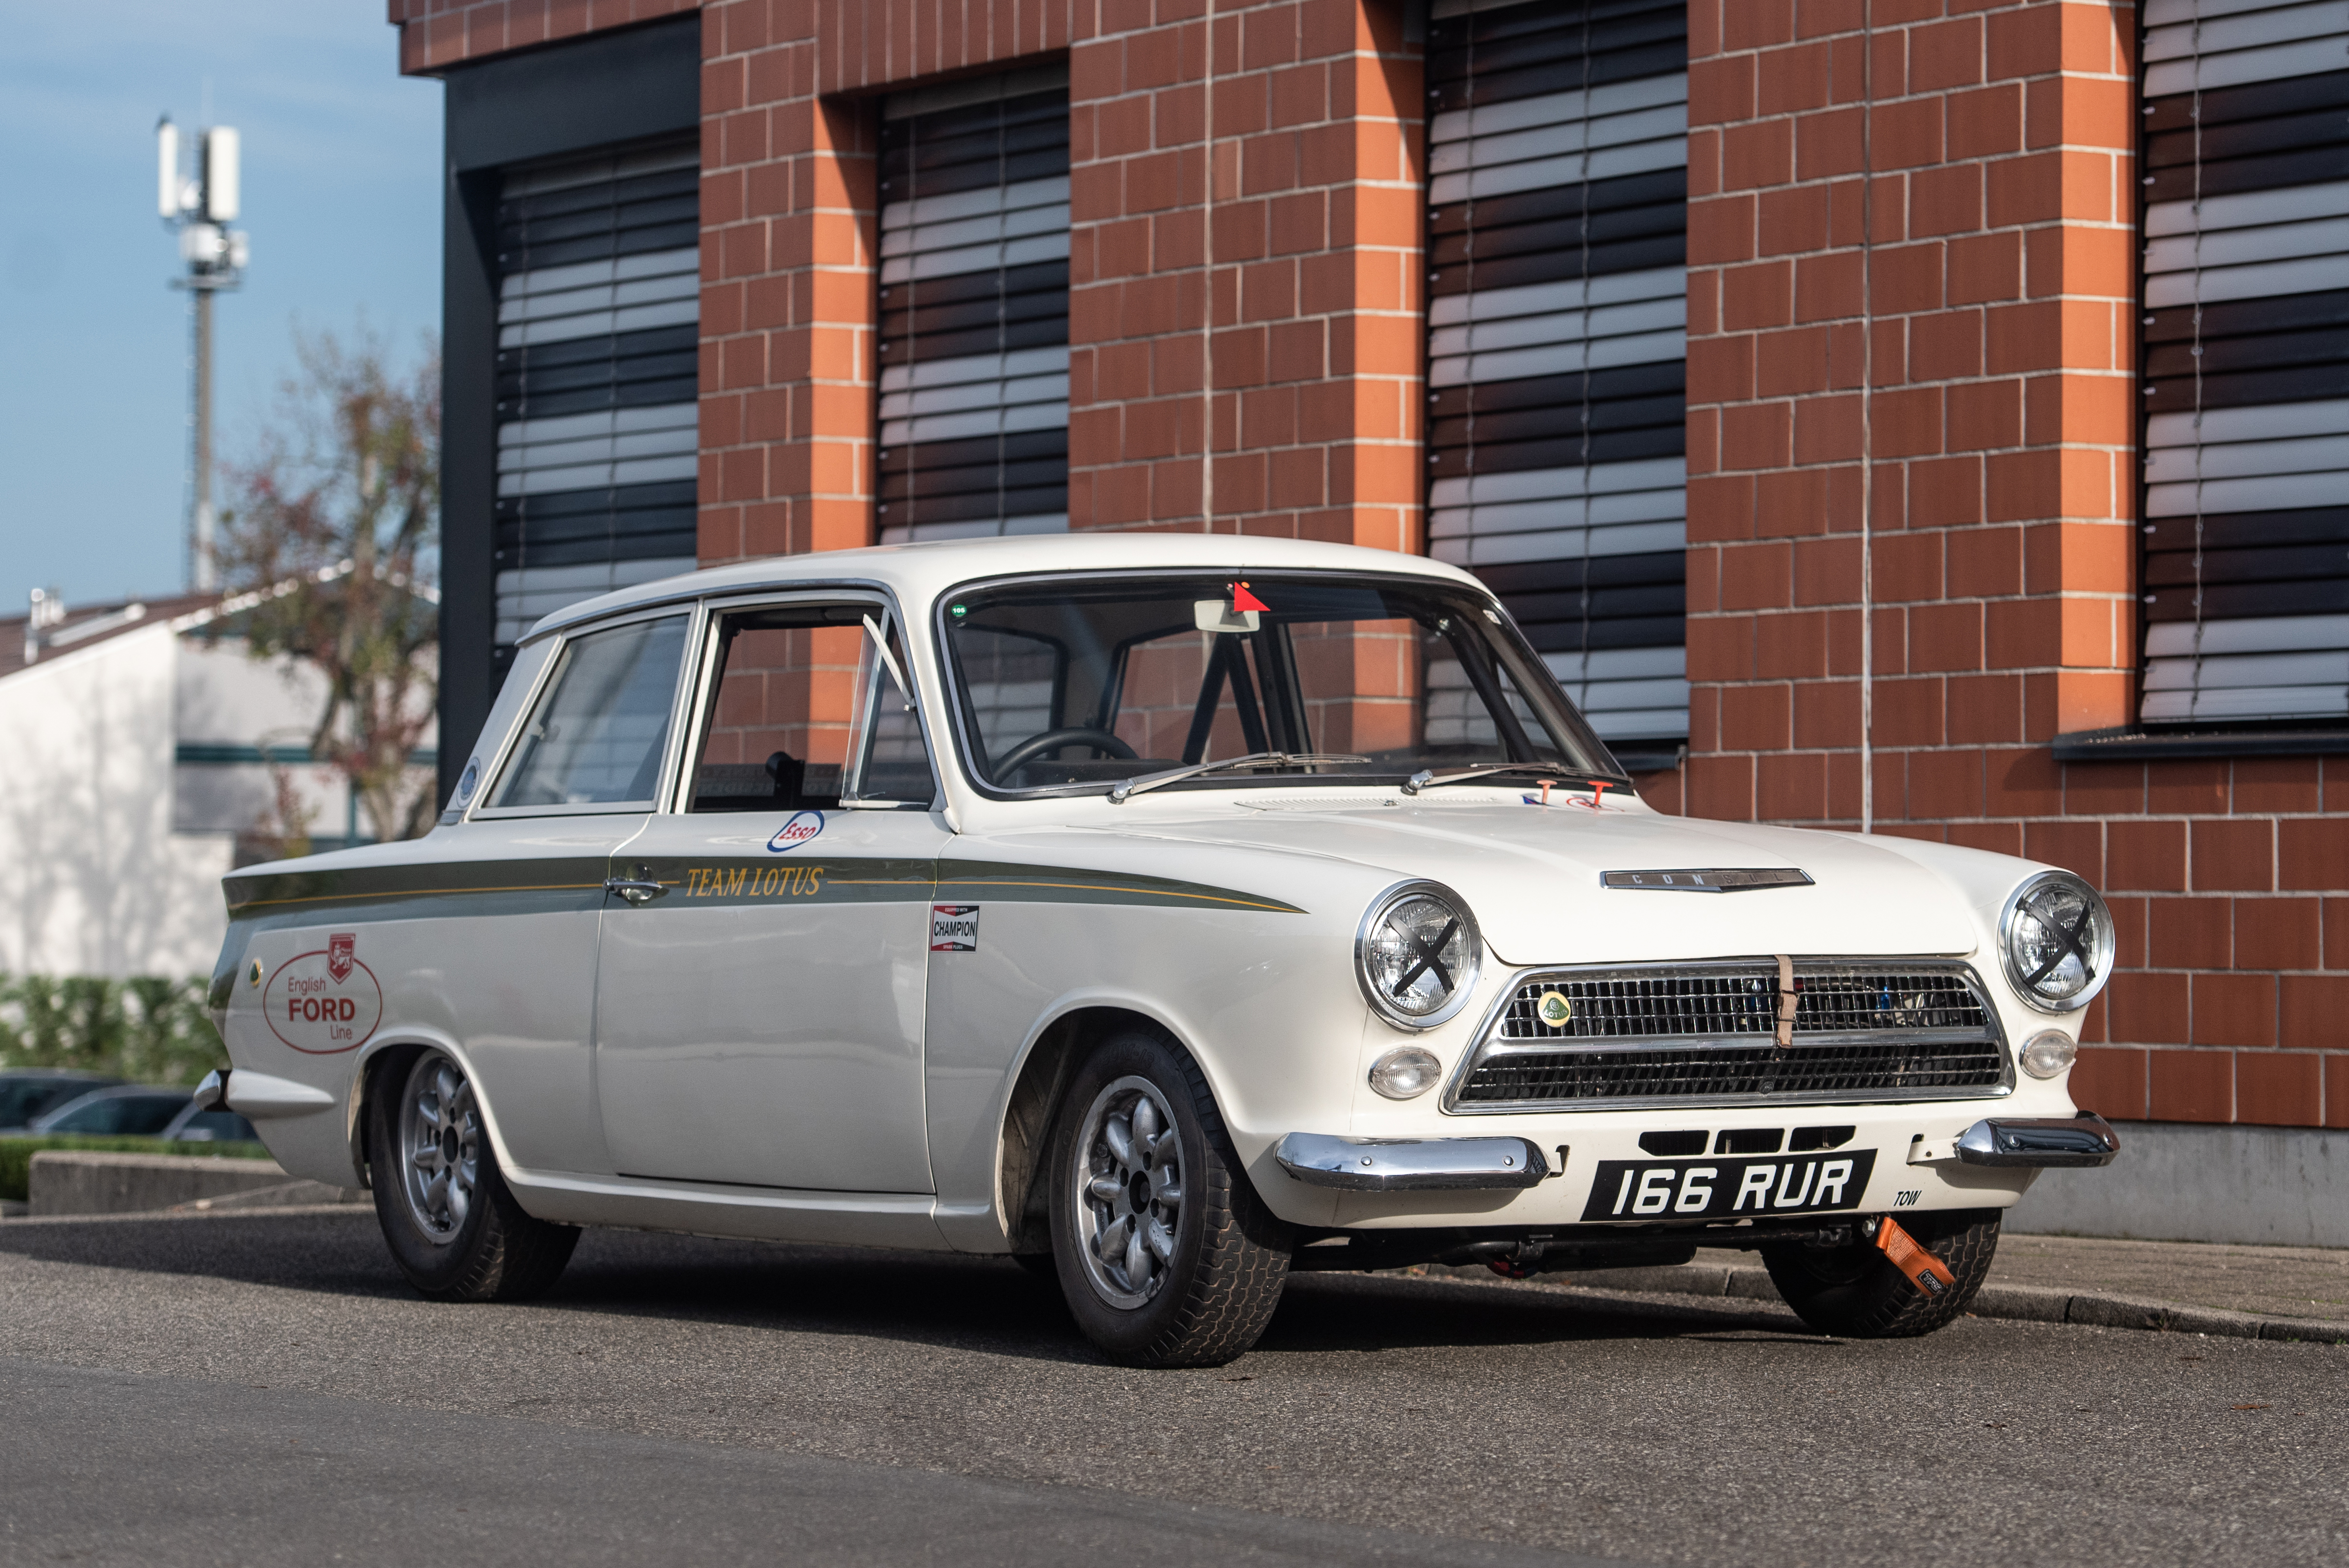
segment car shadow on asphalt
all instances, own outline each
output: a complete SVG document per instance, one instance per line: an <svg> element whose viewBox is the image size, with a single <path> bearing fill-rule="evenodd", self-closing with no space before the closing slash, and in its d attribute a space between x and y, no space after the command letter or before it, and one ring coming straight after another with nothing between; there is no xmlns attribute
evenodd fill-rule
<svg viewBox="0 0 2349 1568"><path fill-rule="evenodd" d="M1076 1331L1057 1284L1003 1259L589 1230L561 1281L530 1307L568 1315L627 1316L933 1344L1055 1362L1085 1363L1101 1359ZM1640 1339L1723 1337L1826 1346L1781 1309L1742 1301L1624 1301L1573 1291L1393 1275L1295 1274L1257 1350L1267 1353L1315 1354ZM199 1275L271 1287L382 1299L410 1297L367 1211L353 1214L109 1221L86 1224L0 1225L0 1255L150 1274Z"/></svg>

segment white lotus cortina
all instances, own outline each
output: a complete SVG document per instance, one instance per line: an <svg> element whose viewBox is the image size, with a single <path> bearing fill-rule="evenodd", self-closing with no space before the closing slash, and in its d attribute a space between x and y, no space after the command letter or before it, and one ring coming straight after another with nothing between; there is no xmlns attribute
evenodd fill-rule
<svg viewBox="0 0 2349 1568"><path fill-rule="evenodd" d="M1821 1331L1922 1334L1955 1316L1988 1269L2002 1216L2044 1166L2106 1164L2117 1140L2065 1092L2082 1013L2110 972L2114 931L2099 894L2070 872L1939 843L1688 820L1650 809L1496 601L1466 573L1428 560L1348 547L1212 536L1078 536L877 548L757 562L642 585L549 616L524 641L449 807L429 837L239 871L224 882L233 920L210 995L233 1064L202 1093L251 1118L290 1172L372 1191L389 1249L419 1291L444 1301L521 1297L555 1280L583 1224L1012 1255L1056 1277L1079 1326L1108 1357L1145 1365L1216 1364L1257 1339L1290 1272L1481 1262L1507 1275L1685 1260L1697 1244L1757 1249L1787 1301Z"/></svg>

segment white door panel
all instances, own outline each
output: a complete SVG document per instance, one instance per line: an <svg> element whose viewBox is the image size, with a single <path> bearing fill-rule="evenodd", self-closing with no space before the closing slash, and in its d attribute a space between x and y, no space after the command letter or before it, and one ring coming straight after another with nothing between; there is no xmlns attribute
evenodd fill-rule
<svg viewBox="0 0 2349 1568"><path fill-rule="evenodd" d="M663 815L628 847L615 873L659 883L662 895L634 906L615 899L605 916L596 992L596 1078L603 1120L616 1171L625 1175L781 1188L872 1192L931 1191L924 1120L922 1047L931 882L937 854L950 835L933 814L905 810ZM812 838L777 839L792 818L823 824Z"/></svg>

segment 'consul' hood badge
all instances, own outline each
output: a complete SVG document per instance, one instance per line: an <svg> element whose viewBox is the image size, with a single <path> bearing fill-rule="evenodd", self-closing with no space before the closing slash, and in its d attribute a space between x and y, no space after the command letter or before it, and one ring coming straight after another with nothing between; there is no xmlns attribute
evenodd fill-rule
<svg viewBox="0 0 2349 1568"><path fill-rule="evenodd" d="M1645 891L1670 891L1716 893L1778 887L1812 885L1814 881L1805 871L1790 868L1731 869L1714 868L1652 871L1608 871L1601 874L1604 888Z"/></svg>

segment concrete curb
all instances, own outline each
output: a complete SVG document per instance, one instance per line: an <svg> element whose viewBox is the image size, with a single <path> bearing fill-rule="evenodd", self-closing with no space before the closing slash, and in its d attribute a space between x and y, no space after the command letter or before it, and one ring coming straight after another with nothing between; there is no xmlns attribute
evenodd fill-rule
<svg viewBox="0 0 2349 1568"><path fill-rule="evenodd" d="M200 1209L190 1207L148 1212L37 1217L14 1214L0 1222L0 1232L12 1232L28 1226L109 1225L154 1223L184 1223L201 1221L255 1221L269 1219L341 1216L374 1219L373 1203L333 1202L255 1207Z"/></svg>
<svg viewBox="0 0 2349 1568"><path fill-rule="evenodd" d="M1989 1282L1979 1290L1966 1310L1979 1317L2297 1342L2349 1344L2349 1322L2276 1317L2186 1305L2172 1302ZM1764 1268L1679 1265L1587 1272L1560 1276L1561 1284L1636 1293L1775 1301L1779 1296Z"/></svg>
<svg viewBox="0 0 2349 1568"><path fill-rule="evenodd" d="M166 1212L174 1209L324 1203L353 1201L359 1195L316 1182L293 1180L271 1160L41 1150L33 1155L28 1183L29 1215L37 1219Z"/></svg>

